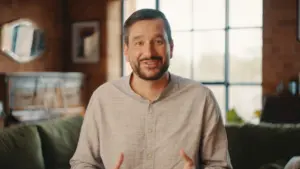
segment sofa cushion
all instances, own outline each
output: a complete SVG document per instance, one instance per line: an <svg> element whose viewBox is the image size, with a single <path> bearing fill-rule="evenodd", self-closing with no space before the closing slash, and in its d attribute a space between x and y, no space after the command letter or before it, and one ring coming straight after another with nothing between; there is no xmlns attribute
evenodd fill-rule
<svg viewBox="0 0 300 169"><path fill-rule="evenodd" d="M270 163L266 164L260 167L259 169L284 169L284 165L282 165L275 163Z"/></svg>
<svg viewBox="0 0 300 169"><path fill-rule="evenodd" d="M43 154L45 162L46 169L59 168L70 168L69 161L73 155L75 151L77 144L83 118L82 116L71 116L73 117L68 117L57 119L55 119L38 124L37 125L38 131L39 131L42 142Z"/></svg>
<svg viewBox="0 0 300 169"><path fill-rule="evenodd" d="M226 129L228 140L228 147L230 155L232 165L235 169L240 166L244 166L245 159L242 159L245 157L243 155L244 147L248 145L244 145L241 132L242 132L241 128L244 126L237 124L228 124L227 126L226 124Z"/></svg>
<svg viewBox="0 0 300 169"><path fill-rule="evenodd" d="M296 155L300 155L300 148L299 144L300 140L300 125L286 124L274 124L262 123L258 125L250 124L245 124L240 126L238 131L239 136L234 139L230 134L229 143L232 146L236 146L235 150L239 148L243 151L234 151L230 152L233 158L232 159L235 169L256 169L261 167L267 164L273 163L277 161L282 161L282 164L284 164L291 158ZM231 142L235 139L235 143ZM237 143L236 139L240 140Z"/></svg>
<svg viewBox="0 0 300 169"><path fill-rule="evenodd" d="M2 129L0 132L0 168L7 169L44 169L44 166L42 152L40 139L37 131L36 127L32 126L27 126L24 125L20 126Z"/></svg>

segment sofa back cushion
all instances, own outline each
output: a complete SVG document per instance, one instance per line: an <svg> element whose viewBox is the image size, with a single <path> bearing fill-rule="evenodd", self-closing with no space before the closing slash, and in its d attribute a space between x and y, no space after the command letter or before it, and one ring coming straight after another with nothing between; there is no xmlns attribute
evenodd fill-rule
<svg viewBox="0 0 300 169"><path fill-rule="evenodd" d="M241 131L242 126L240 125L228 125L227 124L226 129L228 140L228 147L232 165L234 169L241 169L236 167L241 166L243 166L245 159L242 158L244 158L243 153L244 146L245 146L242 139L242 133L241 135L242 129Z"/></svg>
<svg viewBox="0 0 300 169"><path fill-rule="evenodd" d="M71 116L73 117L68 117L50 120L39 124L37 124L38 131L40 135L42 143L43 154L45 162L46 169L61 168L70 168L69 161L73 155L75 151L77 144L82 123L83 117L81 116Z"/></svg>
<svg viewBox="0 0 300 169"><path fill-rule="evenodd" d="M248 124L237 126L227 126L227 130L229 142L229 147L233 163L233 167L236 169L257 169L266 164L271 163L284 163L294 156L300 155L300 125L286 124L274 124L262 123L258 125Z"/></svg>
<svg viewBox="0 0 300 169"><path fill-rule="evenodd" d="M0 168L6 169L44 169L44 166L40 138L38 133L36 127L32 126L27 126L24 125L20 126L16 126L9 128L1 129L0 134Z"/></svg>

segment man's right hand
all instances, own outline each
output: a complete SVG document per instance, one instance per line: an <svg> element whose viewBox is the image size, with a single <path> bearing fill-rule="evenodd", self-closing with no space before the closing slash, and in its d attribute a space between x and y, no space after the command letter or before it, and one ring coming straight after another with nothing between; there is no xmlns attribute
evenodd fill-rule
<svg viewBox="0 0 300 169"><path fill-rule="evenodd" d="M115 168L113 169L120 169L121 166L123 162L124 158L124 154L122 153L121 153L118 161Z"/></svg>

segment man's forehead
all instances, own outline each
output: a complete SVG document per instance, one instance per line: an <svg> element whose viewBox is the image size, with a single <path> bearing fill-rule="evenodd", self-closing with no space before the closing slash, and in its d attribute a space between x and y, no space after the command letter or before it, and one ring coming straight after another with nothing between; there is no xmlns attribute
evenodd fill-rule
<svg viewBox="0 0 300 169"><path fill-rule="evenodd" d="M138 21L132 25L130 26L129 31L132 32L144 32L148 31L149 33L149 31L154 32L152 31L163 32L164 30L164 22L160 19L154 19L156 20L152 19L154 20L144 20Z"/></svg>
<svg viewBox="0 0 300 169"><path fill-rule="evenodd" d="M140 21L131 26L129 30L128 31L130 37L133 38L151 37L164 37L165 35L165 31L164 26L162 21L160 24L158 20L158 22L148 22L146 21L148 20L142 20L147 22Z"/></svg>
<svg viewBox="0 0 300 169"><path fill-rule="evenodd" d="M135 25L153 25L160 26L164 26L164 22L163 19L159 18L154 18L156 19L146 19L137 21L133 24L132 24L131 28L132 27Z"/></svg>

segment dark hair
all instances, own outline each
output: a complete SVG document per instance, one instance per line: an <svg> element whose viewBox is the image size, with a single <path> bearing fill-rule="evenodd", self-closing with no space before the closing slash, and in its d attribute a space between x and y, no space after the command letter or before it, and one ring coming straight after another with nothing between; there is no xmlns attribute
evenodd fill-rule
<svg viewBox="0 0 300 169"><path fill-rule="evenodd" d="M125 43L128 44L129 28L135 23L142 20L161 19L163 20L164 24L165 30L167 34L169 42L172 43L173 41L171 32L171 28L169 22L166 17L161 11L153 9L140 9L131 14L129 18L125 21L123 28L124 36Z"/></svg>

